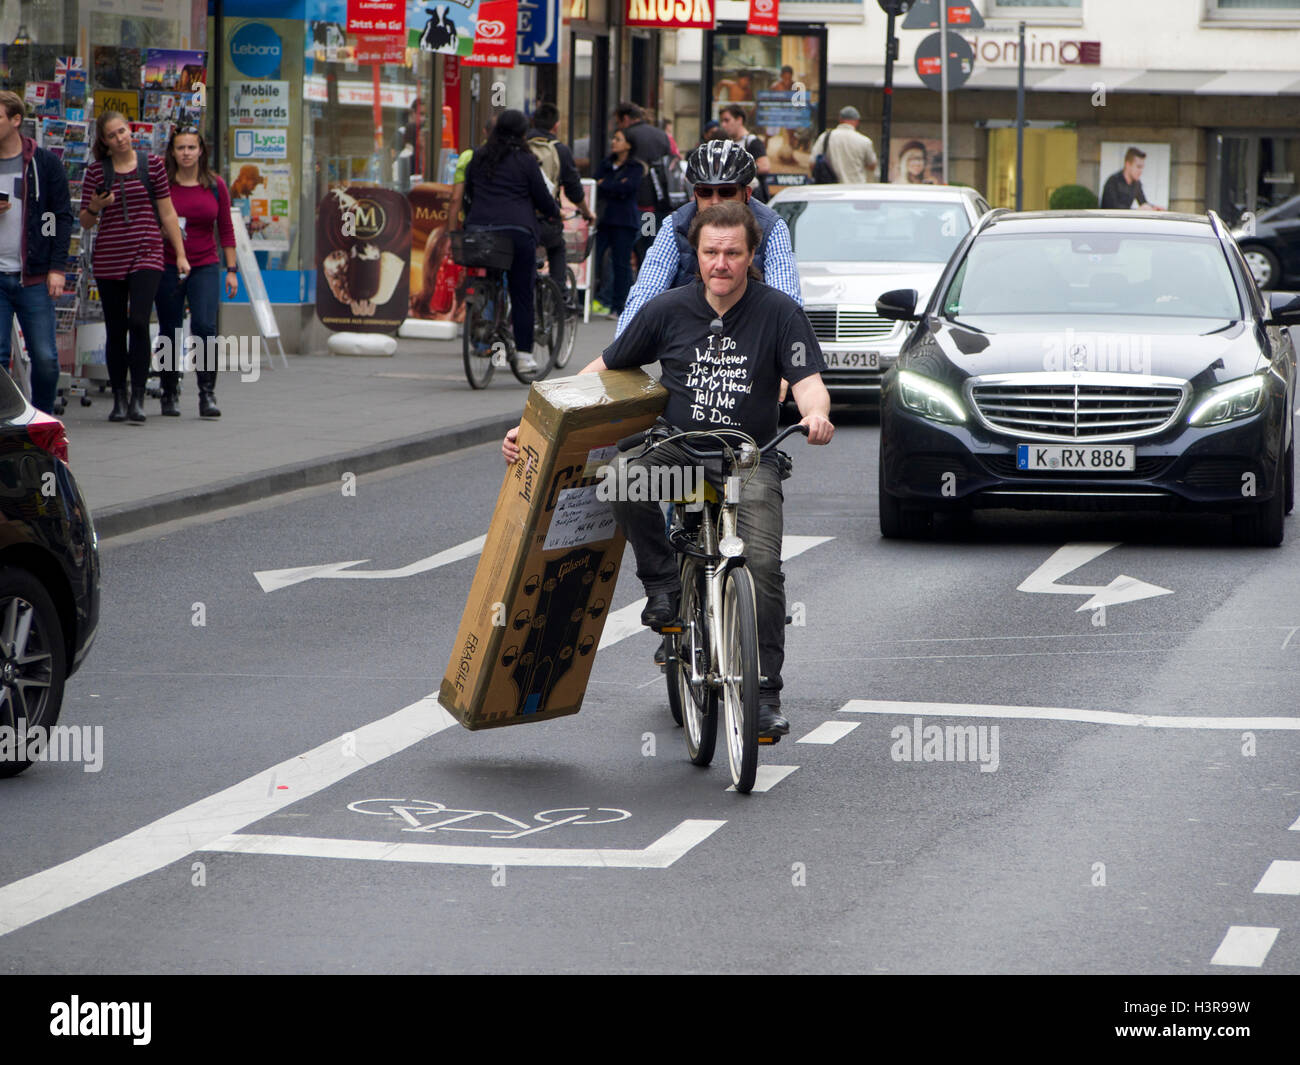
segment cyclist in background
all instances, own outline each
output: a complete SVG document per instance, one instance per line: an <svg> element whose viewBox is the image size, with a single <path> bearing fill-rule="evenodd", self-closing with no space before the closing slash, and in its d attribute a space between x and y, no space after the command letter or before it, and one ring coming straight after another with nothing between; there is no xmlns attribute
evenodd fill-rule
<svg viewBox="0 0 1300 1065"><path fill-rule="evenodd" d="M738 201L699 212L687 234L700 266L702 279L662 294L646 304L629 329L581 373L636 367L659 361L669 398L663 420L684 431L729 428L746 432L761 446L777 434L777 393L782 378L789 381L811 444L828 444L835 430L829 419L830 398L820 376L825 364L812 327L796 302L750 275L762 235L753 214ZM783 528L780 453L771 452L743 487L738 523L757 597L760 664L759 729L767 737L787 734L790 722L780 713L786 602L780 558ZM658 502L614 501L614 516L632 544L648 600L641 621L655 630L677 617L681 593L677 555L667 538ZM669 441L639 460L656 468L694 465L691 459ZM502 451L511 464L519 454L516 428L507 433ZM713 319L722 319L722 337L713 335Z"/></svg>
<svg viewBox="0 0 1300 1065"><path fill-rule="evenodd" d="M534 342L534 288L536 273L536 249L539 235L538 216L559 223L558 205L547 189L538 160L525 141L529 123L521 110L509 109L502 112L485 144L475 151L467 169L463 196L470 204L465 222L465 230L497 231L509 236L514 245L514 258L509 271L509 287L517 368L528 373L539 369L532 353Z"/></svg>

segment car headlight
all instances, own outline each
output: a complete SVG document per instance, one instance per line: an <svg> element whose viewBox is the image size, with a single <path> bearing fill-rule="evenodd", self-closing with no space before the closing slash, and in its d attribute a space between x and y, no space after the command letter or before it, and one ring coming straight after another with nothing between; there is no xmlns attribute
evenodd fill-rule
<svg viewBox="0 0 1300 1065"><path fill-rule="evenodd" d="M899 394L904 406L928 419L953 424L960 424L966 422L966 412L961 402L948 388L936 381L909 371L899 371L898 376Z"/></svg>
<svg viewBox="0 0 1300 1065"><path fill-rule="evenodd" d="M1261 373L1232 381L1208 390L1194 408L1189 417L1189 424L1199 426L1211 426L1254 415L1262 406L1266 392L1266 375Z"/></svg>

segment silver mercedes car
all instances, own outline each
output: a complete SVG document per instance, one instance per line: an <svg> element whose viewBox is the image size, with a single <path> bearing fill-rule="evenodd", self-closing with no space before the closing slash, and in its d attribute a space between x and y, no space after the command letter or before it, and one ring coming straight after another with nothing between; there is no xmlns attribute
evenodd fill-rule
<svg viewBox="0 0 1300 1065"><path fill-rule="evenodd" d="M968 187L876 184L788 186L769 205L787 221L800 274L804 307L822 347L827 367L823 380L834 399L843 402L878 402L882 373L895 363L907 329L904 323L885 319L876 312L876 300L885 292L901 288L917 289L920 306L929 296L952 252L990 207L979 193Z"/></svg>

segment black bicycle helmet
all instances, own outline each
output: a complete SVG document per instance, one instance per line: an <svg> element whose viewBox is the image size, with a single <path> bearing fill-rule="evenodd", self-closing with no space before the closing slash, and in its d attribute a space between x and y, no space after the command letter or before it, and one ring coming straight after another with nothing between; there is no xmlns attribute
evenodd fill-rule
<svg viewBox="0 0 1300 1065"><path fill-rule="evenodd" d="M690 184L748 186L756 175L756 164L751 154L733 140L711 140L700 145L688 155L686 179Z"/></svg>

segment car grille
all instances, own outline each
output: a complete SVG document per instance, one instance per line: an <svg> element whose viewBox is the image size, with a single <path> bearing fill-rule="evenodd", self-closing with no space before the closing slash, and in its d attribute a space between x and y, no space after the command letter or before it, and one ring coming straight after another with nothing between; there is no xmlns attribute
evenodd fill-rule
<svg viewBox="0 0 1300 1065"><path fill-rule="evenodd" d="M819 342L848 342L886 339L895 331L896 323L877 314L873 311L841 308L814 308L805 310Z"/></svg>
<svg viewBox="0 0 1300 1065"><path fill-rule="evenodd" d="M1185 390L1176 384L1144 385L1136 383L1110 384L1086 382L1018 383L1012 381L974 384L971 389L971 397L981 416L992 427L1024 436L1072 440L1147 435L1158 431L1170 423L1180 408Z"/></svg>

